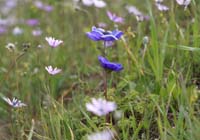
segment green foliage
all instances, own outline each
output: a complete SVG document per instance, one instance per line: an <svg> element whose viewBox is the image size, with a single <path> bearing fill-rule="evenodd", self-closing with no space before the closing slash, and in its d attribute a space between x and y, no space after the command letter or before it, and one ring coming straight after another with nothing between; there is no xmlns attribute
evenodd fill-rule
<svg viewBox="0 0 200 140"><path fill-rule="evenodd" d="M115 140L197 140L200 136L200 109L199 86L200 82L199 45L199 1L193 0L191 4L185 11L183 7L177 5L174 1L165 1L170 8L168 12L163 13L157 10L153 2L147 0L142 2L132 1L121 1L112 3L108 1L108 8L117 13L125 18L126 23L117 27L125 33L122 39L117 42L113 48L109 48L109 58L123 64L124 70L119 73L109 73L108 78L108 99L117 103L118 107L116 112L110 114L111 123L105 123L105 118L95 116L86 110L85 105L90 99L90 97L103 97L103 75L99 66L97 57L102 44L98 42L93 42L85 36L85 32L89 31L92 26L96 25L100 22L104 22L108 24L107 30L115 29L112 22L108 20L105 9L96 9L93 7L80 7L74 8L72 3L67 0L62 0L58 1L52 0L47 1L55 7L52 13L45 13L31 5L31 0L16 9L17 18L38 18L40 21L40 26L43 31L42 37L34 37L30 34L32 28L25 25L21 25L25 31L23 35L19 36L14 36L10 33L1 36L0 40L1 44L0 51L0 96L13 97L17 97L29 106L18 109L9 107L2 100L0 103L0 118L3 122L0 128L4 134L1 134L3 139L16 140L86 140L89 133L109 128L116 133ZM137 22L133 15L129 15L125 10L124 5L130 2L150 15L150 21L142 22ZM54 49L50 48L45 40L45 36L52 36L63 40L64 44ZM49 65L62 68L62 73L54 76L49 75L44 68ZM9 42L16 43L16 51L10 52L4 46ZM24 50L23 43L30 43L30 48ZM121 114L121 118L114 118L118 110ZM143 39L146 35L150 41L144 44ZM38 45L44 46L38 49Z"/></svg>

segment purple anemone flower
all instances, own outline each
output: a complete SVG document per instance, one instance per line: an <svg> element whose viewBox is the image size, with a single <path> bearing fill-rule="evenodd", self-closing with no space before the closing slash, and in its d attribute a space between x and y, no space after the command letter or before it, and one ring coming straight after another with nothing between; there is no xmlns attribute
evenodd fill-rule
<svg viewBox="0 0 200 140"><path fill-rule="evenodd" d="M0 26L0 35L5 33L6 31L7 33L7 28L4 26Z"/></svg>
<svg viewBox="0 0 200 140"><path fill-rule="evenodd" d="M26 19L26 24L30 26L35 26L39 24L39 20L37 19L28 19L27 21Z"/></svg>
<svg viewBox="0 0 200 140"><path fill-rule="evenodd" d="M108 61L107 59L101 56L98 56L98 59L100 63L103 68L118 72L122 70L123 68L122 64Z"/></svg>
<svg viewBox="0 0 200 140"><path fill-rule="evenodd" d="M43 10L47 12L51 12L53 10L53 6L49 5L45 5L43 8Z"/></svg>
<svg viewBox="0 0 200 140"><path fill-rule="evenodd" d="M118 30L109 31L105 31L105 30L101 28L97 28L94 26L93 25L92 30L91 32L87 32L86 34L91 40L98 41L114 41L120 39L120 38L123 34L123 32Z"/></svg>

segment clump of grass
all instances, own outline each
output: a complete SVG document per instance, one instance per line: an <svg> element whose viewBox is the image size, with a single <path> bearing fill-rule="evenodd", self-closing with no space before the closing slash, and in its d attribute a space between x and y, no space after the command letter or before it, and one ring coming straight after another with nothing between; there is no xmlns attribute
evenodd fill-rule
<svg viewBox="0 0 200 140"><path fill-rule="evenodd" d="M162 11L157 10L154 2L143 0L139 2L128 0L126 2L120 1L115 3L107 1L107 8L100 9L93 6L89 7L83 5L81 2L75 5L67 1L56 1L49 0L42 3L45 5L49 5L53 6L53 11L49 12L37 8L32 1L21 2L7 14L2 13L2 18L15 15L18 19L13 25L7 25L6 32L0 35L1 46L0 51L1 56L0 63L0 97L16 97L28 106L21 108L13 108L4 101L0 102L0 135L2 139L19 140L27 139L44 140L86 140L88 135L94 132L102 131L106 128L111 130L113 135L113 139L120 140L144 140L148 139L175 140L195 140L199 139L200 120L199 97L199 42L199 2L194 0L185 8L174 1L167 1L163 2L169 7L168 11ZM98 117L86 110L85 104L90 101L90 97L103 97L105 90L105 75L99 71L102 70L98 62L97 57L101 51L101 42L91 42L85 34L92 26L96 25L100 22L105 22L107 25L106 30L117 28L125 33L122 38L115 42L114 46L107 49L106 55L111 59L121 63L125 69L119 73L108 73L106 81L106 98L115 102L118 105L116 111L110 114L107 122L104 117ZM149 15L149 20L137 21L138 17L126 11L126 5L133 5L143 12L140 16ZM124 24L117 24L117 26L107 17L106 12L107 9L124 18ZM46 36L53 36L64 41L60 46L52 49L45 40ZM50 75L44 68L50 65L55 66L63 70L55 75ZM23 20L37 18L41 23L36 27L31 27L23 23ZM23 34L13 36L12 32L14 27L19 27L23 30ZM31 32L34 28L43 30L41 36L33 36ZM5 46L11 42L15 47L7 49Z"/></svg>

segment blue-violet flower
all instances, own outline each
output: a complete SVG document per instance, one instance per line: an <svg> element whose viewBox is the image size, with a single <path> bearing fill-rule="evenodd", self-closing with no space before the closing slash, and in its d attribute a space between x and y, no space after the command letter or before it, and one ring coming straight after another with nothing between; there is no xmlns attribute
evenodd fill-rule
<svg viewBox="0 0 200 140"><path fill-rule="evenodd" d="M98 41L114 41L120 39L120 38L123 34L123 32L118 30L109 31L105 31L105 30L101 28L97 28L94 26L93 25L92 30L91 32L87 32L86 34L91 40Z"/></svg>
<svg viewBox="0 0 200 140"><path fill-rule="evenodd" d="M100 63L103 68L118 72L119 70L120 72L123 68L122 64L108 61L107 59L101 56L98 56L98 59Z"/></svg>

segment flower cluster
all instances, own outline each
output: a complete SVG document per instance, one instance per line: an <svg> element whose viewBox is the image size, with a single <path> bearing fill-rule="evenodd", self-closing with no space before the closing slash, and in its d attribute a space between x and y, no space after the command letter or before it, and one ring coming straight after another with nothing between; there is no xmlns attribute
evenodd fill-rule
<svg viewBox="0 0 200 140"><path fill-rule="evenodd" d="M96 28L94 25L91 32L87 32L86 34L88 37L89 38L94 41L104 41L104 47L111 46L113 43L115 41L119 39L120 39L123 34L123 32L116 29L117 30L109 31L105 31L105 30L101 28ZM103 68L108 69L114 71L120 71L124 68L123 67L121 64L113 62L109 62L105 57L99 56L98 59L100 63Z"/></svg>
<svg viewBox="0 0 200 140"><path fill-rule="evenodd" d="M64 42L62 40L58 40L52 37L46 37L45 39L52 48L56 48L57 47ZM51 66L46 66L45 68L50 75L55 75L61 72L62 70L56 67L54 68L50 65Z"/></svg>
<svg viewBox="0 0 200 140"><path fill-rule="evenodd" d="M107 101L107 80L104 80L105 90L104 88L104 93L105 99L99 98L98 99L92 98L92 99L91 103L86 103L86 107L87 111L89 111L98 116L106 116L106 122L109 122L108 118L107 118L109 114L110 113L116 110L117 106L115 102ZM92 27L92 31L86 33L87 37L92 40L95 41L103 41L104 43L104 56L106 55L105 51L106 47L112 46L114 42L120 39L123 34L123 32L117 29L116 29L112 31L107 31L102 28L98 28L94 26ZM113 62L110 62L107 58L102 56L98 56L99 64L100 62L101 67L107 70L118 72L122 70L123 68L122 64ZM113 134L110 130L106 131L108 130L105 131L94 133L88 136L88 140L111 140L114 138ZM124 19L120 17L119 17L112 13L108 11L107 10L107 14L110 20L116 23L123 23ZM106 78L106 72L108 71L104 71L105 75L104 75Z"/></svg>
<svg viewBox="0 0 200 140"><path fill-rule="evenodd" d="M47 12L51 12L53 9L53 7L51 5L45 4L41 1L34 1L35 8L36 7L39 9L43 10Z"/></svg>

